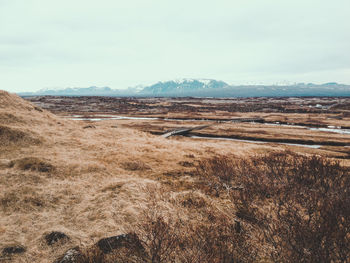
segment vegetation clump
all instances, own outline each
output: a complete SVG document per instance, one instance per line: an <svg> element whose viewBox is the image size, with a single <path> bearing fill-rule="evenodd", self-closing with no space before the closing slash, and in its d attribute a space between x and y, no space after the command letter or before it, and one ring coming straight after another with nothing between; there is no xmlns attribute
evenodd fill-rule
<svg viewBox="0 0 350 263"><path fill-rule="evenodd" d="M123 163L123 167L125 170L134 171L142 171L151 169L148 165L141 161L129 161L131 162L127 162Z"/></svg>
<svg viewBox="0 0 350 263"><path fill-rule="evenodd" d="M64 233L58 231L54 231L44 236L46 243L46 244L51 246L52 245L56 244L56 243L61 241L62 242L69 240L69 237Z"/></svg>
<svg viewBox="0 0 350 263"><path fill-rule="evenodd" d="M260 244L267 245L272 248L269 256L276 262L346 262L350 255L350 182L349 169L343 167L337 162L318 156L307 156L299 155L289 152L275 152L270 154L249 159L239 159L224 157L217 157L203 161L198 168L198 174L203 181L207 192L222 196L226 195L237 208L236 216L241 220L254 226L256 236L262 236Z"/></svg>
<svg viewBox="0 0 350 263"><path fill-rule="evenodd" d="M2 252L2 256L5 257L17 254L21 254L25 252L26 252L26 248L24 246L20 245L16 245L12 246L8 246L4 248L3 248ZM1 260L1 256L0 258Z"/></svg>
<svg viewBox="0 0 350 263"><path fill-rule="evenodd" d="M273 152L273 153L248 159L239 159L234 157L219 156L201 161L197 166L198 188L193 190L204 192L214 200L228 201L232 204L224 209L190 192L177 202L171 199L170 194L163 190L161 195L157 195L155 190L150 191L149 203L129 234L138 242L129 247L113 246L117 249L106 255L96 252L96 248L86 249L83 262L127 262L208 262L255 262L259 261L278 262L347 262L350 255L350 186L349 169L341 166L338 162L317 156L305 156L287 152ZM174 214L161 205L167 199L176 207L179 214ZM142 253L136 253L133 247L142 247Z"/></svg>
<svg viewBox="0 0 350 263"><path fill-rule="evenodd" d="M13 145L19 145L19 146L23 145L36 144L40 143L40 140L33 138L28 134L24 132L17 129L12 128L5 126L0 125L0 147L8 146Z"/></svg>
<svg viewBox="0 0 350 263"><path fill-rule="evenodd" d="M15 167L21 170L27 171L26 170L42 172L45 173L52 172L55 168L54 166L47 162L42 160L35 157L25 157L27 158L23 158L11 161L9 165L10 168Z"/></svg>
<svg viewBox="0 0 350 263"><path fill-rule="evenodd" d="M0 210L7 212L20 211L25 212L32 211L36 211L43 208L47 202L44 197L37 193L34 189L28 188L24 188L20 191L14 192L12 191L6 192L0 196Z"/></svg>

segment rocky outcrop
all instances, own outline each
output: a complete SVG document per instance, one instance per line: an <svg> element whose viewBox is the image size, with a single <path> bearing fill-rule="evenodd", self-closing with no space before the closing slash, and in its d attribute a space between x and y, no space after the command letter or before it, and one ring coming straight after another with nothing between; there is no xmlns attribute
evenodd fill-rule
<svg viewBox="0 0 350 263"><path fill-rule="evenodd" d="M141 242L137 236L136 234L124 234L122 235L114 236L102 239L96 244L102 252L106 254L111 253L114 249L123 248L123 247L128 248L133 250L139 254L140 252L144 252L144 247L143 247Z"/></svg>
<svg viewBox="0 0 350 263"><path fill-rule="evenodd" d="M56 263L75 263L83 260L83 255L79 247L75 247L66 251L63 256L62 256L55 261L53 262Z"/></svg>
<svg viewBox="0 0 350 263"><path fill-rule="evenodd" d="M44 236L45 242L46 240L47 245L53 245L58 242L64 242L70 239L69 238L66 234L65 234L61 232L55 231L52 232Z"/></svg>

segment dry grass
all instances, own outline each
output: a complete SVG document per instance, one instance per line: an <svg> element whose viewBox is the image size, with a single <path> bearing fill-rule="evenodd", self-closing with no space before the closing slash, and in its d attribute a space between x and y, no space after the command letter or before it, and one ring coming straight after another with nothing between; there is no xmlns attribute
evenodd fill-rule
<svg viewBox="0 0 350 263"><path fill-rule="evenodd" d="M5 126L0 126L0 147L11 146L22 145L39 144L40 140L36 138L32 138L30 134L17 129L15 129Z"/></svg>
<svg viewBox="0 0 350 263"><path fill-rule="evenodd" d="M23 187L23 188L14 192L12 191L7 191L2 194L0 198L0 209L7 213L10 212L14 212L18 211L23 212L29 212L42 210L46 206L48 206L50 201L48 198L50 196L44 196L38 192L38 189L30 187Z"/></svg>
<svg viewBox="0 0 350 263"><path fill-rule="evenodd" d="M250 144L238 142L193 140L189 138L173 138L169 140L120 125L114 128L116 121L107 121L94 123L95 129L82 129L88 124L75 122L60 118L44 110L40 111L29 103L11 94L0 92L0 123L5 132L0 141L5 146L0 149L0 249L13 244L24 245L27 249L24 254L12 256L12 262L52 262L73 246L79 246L84 252L102 238L127 233L132 229L139 231L140 239L146 242L144 228L140 225L147 216L149 208L154 206L162 220L156 221L162 226L173 228L182 222L181 232L190 234L208 232L218 241L209 248L219 246L220 236L228 233L229 228L222 229L221 234L211 232L218 224L210 225L210 218L226 218L227 226L234 226L232 219L227 220L227 211L235 211L235 207L225 199L206 192L207 186L196 179L195 166L200 160L219 155L230 155L234 153L238 158L275 150L282 150L284 146ZM54 248L43 244L43 235L50 231L61 231L70 237L70 241ZM201 236L197 236L187 245L202 256L207 248ZM190 250L182 250L182 262L191 262ZM152 200L149 189L156 186L155 192L162 192ZM198 226L194 223L203 220L205 224ZM231 248L234 241L230 242L226 247ZM152 250L149 242L145 249ZM39 144L32 141L40 140ZM310 153L317 152L310 149Z"/></svg>
<svg viewBox="0 0 350 263"><path fill-rule="evenodd" d="M34 157L25 157L27 158L23 158L11 161L9 164L9 167L12 168L14 167L18 169L26 171L27 170L40 172L44 172L46 173L51 172L55 170L54 166L47 162Z"/></svg>
<svg viewBox="0 0 350 263"><path fill-rule="evenodd" d="M132 161L130 162L126 162L122 164L122 166L125 170L134 171L143 171L151 169L150 167L143 162L141 161Z"/></svg>
<svg viewBox="0 0 350 263"><path fill-rule="evenodd" d="M0 124L4 124L6 125L15 123L19 123L23 122L23 119L19 118L16 116L12 114L8 113L4 112L6 113L0 113Z"/></svg>

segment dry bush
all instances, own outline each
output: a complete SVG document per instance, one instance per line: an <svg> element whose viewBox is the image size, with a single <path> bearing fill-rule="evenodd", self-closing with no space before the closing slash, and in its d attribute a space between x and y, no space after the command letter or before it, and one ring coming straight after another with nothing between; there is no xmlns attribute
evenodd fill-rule
<svg viewBox="0 0 350 263"><path fill-rule="evenodd" d="M330 262L345 262L350 256L350 184L349 171L341 167L339 163L315 156L310 157L296 156L290 160L279 160L273 155L262 160L269 167L275 167L267 171L267 176L274 178L269 181L275 181L274 187L280 191L273 199L277 218L272 218L266 222L268 227L265 236L276 248L275 259L281 258L285 261ZM284 171L276 172L276 165L284 167ZM277 183L284 186L276 187Z"/></svg>
<svg viewBox="0 0 350 263"><path fill-rule="evenodd" d="M216 196L218 196L225 191L229 191L232 185L234 185L236 181L236 177L241 175L237 170L238 163L234 157L218 156L208 160L201 161L197 167L197 172L203 185L203 190L208 194L213 194Z"/></svg>
<svg viewBox="0 0 350 263"><path fill-rule="evenodd" d="M35 157L25 157L27 158L23 158L11 161L9 165L10 168L15 167L22 170L26 170L42 172L51 172L55 170L54 166L47 162L39 159Z"/></svg>
<svg viewBox="0 0 350 263"><path fill-rule="evenodd" d="M179 223L177 217L169 213L169 208L164 206L170 198L168 193L163 189L155 187L148 187L146 190L148 202L146 206L143 210L137 223L133 227L133 229L141 241L150 262L156 263L167 262L174 262L176 255L176 248L178 245L179 236L178 235Z"/></svg>
<svg viewBox="0 0 350 263"><path fill-rule="evenodd" d="M71 249L55 261L55 263L73 262L80 263L132 263L151 262L143 255L144 251L140 251L137 247L132 244L124 244L120 247L116 248L111 247L111 251L107 253L99 248L97 244L83 249L81 249L78 247Z"/></svg>
<svg viewBox="0 0 350 263"><path fill-rule="evenodd" d="M116 262L114 259L108 261L105 259L105 255L95 246L88 248L81 252L81 255L78 256L75 261L78 263L93 263Z"/></svg>
<svg viewBox="0 0 350 263"><path fill-rule="evenodd" d="M170 221L167 220L155 211L148 211L148 213L145 213L140 224L137 229L137 232L145 247L150 259L150 262L158 263L163 262L175 262L175 250L178 241L176 229L176 222Z"/></svg>
<svg viewBox="0 0 350 263"><path fill-rule="evenodd" d="M190 193L185 194L180 202L182 206L193 209L193 208L196 209L205 207L208 205L205 199L202 197L193 193L194 192L190 192Z"/></svg>
<svg viewBox="0 0 350 263"><path fill-rule="evenodd" d="M165 188L152 188L144 190L148 195L146 203L136 222L126 232L135 237L142 245L116 247L111 253L103 254L95 245L83 251L81 262L152 262L157 263L168 262L219 263L268 261L277 262L347 262L350 255L349 230L350 226L349 171L337 162L316 156L303 156L288 152L277 152L266 155L258 156L248 159L220 156L202 161L196 169L201 183L192 184L212 196L206 196L197 190L174 195ZM230 200L230 205L225 203Z"/></svg>
<svg viewBox="0 0 350 263"><path fill-rule="evenodd" d="M149 196L149 202L133 229L142 242L148 257L148 262L153 262L157 263L166 262L190 262L197 263L201 262L205 263L214 262L252 262L256 257L253 246L248 243L248 236L249 231L243 225L219 210L210 205L205 205L203 200L196 200L200 203L188 205L186 201L186 207L191 214L197 214L194 220L181 216L176 212L184 213L183 208L183 202L178 203L171 200L169 196L162 194L160 196L154 191ZM165 201L174 204L175 213L168 211L161 204ZM192 200L194 196L190 194L185 196Z"/></svg>
<svg viewBox="0 0 350 263"><path fill-rule="evenodd" d="M250 243L249 236L250 231L238 221L236 221L231 217L213 208L209 208L206 212L205 216L208 217L201 220L185 222L182 228L180 243L177 252L180 262L189 262L198 263L203 262L207 263L212 262L222 263L237 262L255 262L257 256L254 246Z"/></svg>
<svg viewBox="0 0 350 263"><path fill-rule="evenodd" d="M277 262L345 262L350 256L350 185L349 170L340 166L339 162L333 161L317 156L303 156L287 152L276 152L268 155L246 159L236 159L224 157L218 157L201 162L198 168L198 173L202 180L206 191L220 196L225 195L237 206L236 216L255 226L257 237L260 233L264 236L263 243L273 248L270 255L271 259Z"/></svg>

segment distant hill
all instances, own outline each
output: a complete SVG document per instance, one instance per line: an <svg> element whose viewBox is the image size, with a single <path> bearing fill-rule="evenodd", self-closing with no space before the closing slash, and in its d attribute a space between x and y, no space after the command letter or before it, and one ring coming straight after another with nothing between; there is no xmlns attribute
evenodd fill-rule
<svg viewBox="0 0 350 263"><path fill-rule="evenodd" d="M56 89L52 89L48 88L42 89L36 92L20 93L20 95L43 95L64 96L81 96L88 95L86 96L93 95L112 95L116 92L115 91L108 87L102 87L90 86L92 87L82 88L72 88Z"/></svg>
<svg viewBox="0 0 350 263"><path fill-rule="evenodd" d="M150 86L144 88L139 92L140 94L151 95L151 94L156 96L160 95L175 96L185 96L196 95L200 94L209 90L212 91L229 87L229 86L226 82L208 79L183 79L179 80L174 80L163 82L159 82Z"/></svg>
<svg viewBox="0 0 350 263"><path fill-rule="evenodd" d="M184 97L188 96L199 97L259 97L263 96L267 97L286 96L350 96L350 85L340 84L333 82L323 84L301 83L290 85L247 85L233 86L221 81L210 79L181 79L179 80L172 80L163 82L159 82L149 86L138 86L133 88L123 89L112 89L108 87L100 87L76 88L54 89L42 89L37 92L25 93L20 93L21 96L37 96L42 95L65 96L128 96L161 97Z"/></svg>

